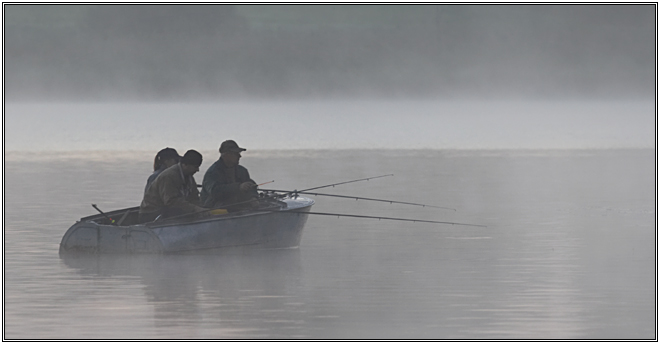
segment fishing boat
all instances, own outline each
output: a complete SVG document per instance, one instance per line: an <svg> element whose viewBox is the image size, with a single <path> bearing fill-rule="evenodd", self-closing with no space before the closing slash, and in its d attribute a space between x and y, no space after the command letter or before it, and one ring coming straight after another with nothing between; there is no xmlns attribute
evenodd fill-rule
<svg viewBox="0 0 660 344"><path fill-rule="evenodd" d="M151 223L137 224L139 207L135 207L106 212L82 218L67 230L62 239L60 246L60 254L75 252L114 253L174 253L205 250L236 248L258 248L269 249L292 248L299 246L304 226L308 217L307 213L315 203L311 198L297 196L276 199L270 198L260 200L260 206L256 209L225 213L215 215L211 212L202 216L187 216L168 219L157 219Z"/></svg>
<svg viewBox="0 0 660 344"><path fill-rule="evenodd" d="M343 198L427 207L456 211L456 209L409 202L312 192L313 190L390 176L391 174L336 183L300 190L277 190L261 189L258 208L229 212L225 209L217 209L163 219L159 218L149 223L138 223L139 207L126 208L105 213L94 205L99 214L82 218L66 231L60 245L60 255L71 252L116 253L176 253L193 251L239 249L271 249L294 248L300 245L303 228L309 215L403 221L481 227L486 226L470 224L441 221L319 212L310 212L311 207L316 203L313 199L299 195L311 195Z"/></svg>

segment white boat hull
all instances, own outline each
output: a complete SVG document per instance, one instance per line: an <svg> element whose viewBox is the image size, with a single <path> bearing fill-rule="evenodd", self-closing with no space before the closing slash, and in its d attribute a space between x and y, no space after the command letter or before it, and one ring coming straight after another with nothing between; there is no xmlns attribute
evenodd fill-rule
<svg viewBox="0 0 660 344"><path fill-rule="evenodd" d="M169 222L128 225L129 226L103 224L105 217L97 216L84 218L72 226L65 234L60 245L60 253L75 252L118 253L168 253L218 249L245 248L285 248L298 247L308 215L300 212L309 211L314 203L312 199L301 197L294 199L285 199L281 201L287 204L279 209L248 212L214 216L186 223ZM113 218L125 211L134 211L134 208L107 213Z"/></svg>

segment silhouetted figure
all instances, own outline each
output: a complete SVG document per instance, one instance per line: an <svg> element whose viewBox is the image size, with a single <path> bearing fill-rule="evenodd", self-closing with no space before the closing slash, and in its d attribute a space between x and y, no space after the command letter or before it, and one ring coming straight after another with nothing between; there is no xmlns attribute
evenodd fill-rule
<svg viewBox="0 0 660 344"><path fill-rule="evenodd" d="M239 147L235 141L231 140L227 140L222 143L219 149L221 156L214 164L209 167L204 176L201 196L202 206L209 208L218 208L230 205L229 210L237 210L243 208L247 208L258 205L258 200L257 185L250 177L248 170L239 164L241 153L247 149ZM244 202L244 204L237 205L233 206L233 204Z"/></svg>
<svg viewBox="0 0 660 344"><path fill-rule="evenodd" d="M184 154L179 163L168 168L157 176L145 193L143 200L140 206L139 217L139 223L154 221L159 215L165 218L204 211L205 209L199 206L199 194L196 182L193 176L198 170L202 162L202 155L194 150L189 150Z"/></svg>
<svg viewBox="0 0 660 344"><path fill-rule="evenodd" d="M160 173L161 173L166 169L180 162L181 157L175 149L167 147L163 149L158 152L154 159L154 166L153 164L154 171L148 178L147 183L145 187L145 193L149 187Z"/></svg>

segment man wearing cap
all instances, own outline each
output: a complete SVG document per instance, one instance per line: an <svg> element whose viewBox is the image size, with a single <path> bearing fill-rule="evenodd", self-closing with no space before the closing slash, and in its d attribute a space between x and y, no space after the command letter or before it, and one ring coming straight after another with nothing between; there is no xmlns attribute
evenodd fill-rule
<svg viewBox="0 0 660 344"><path fill-rule="evenodd" d="M198 170L202 162L202 155L198 152L194 150L188 150L180 160L180 162L166 169L160 173L146 191L142 202L140 206L139 217L139 223L154 221L160 214L164 218L176 216L184 214L200 212L206 209L199 206L199 193L197 189L196 182L193 176Z"/></svg>
<svg viewBox="0 0 660 344"><path fill-rule="evenodd" d="M247 149L239 147L235 141L231 140L227 140L222 143L219 149L221 156L215 163L211 165L205 174L203 180L201 195L202 206L209 208L218 208L226 206L233 210L257 205L255 202L258 197L256 183L250 177L247 169L238 164L241 157L241 153Z"/></svg>

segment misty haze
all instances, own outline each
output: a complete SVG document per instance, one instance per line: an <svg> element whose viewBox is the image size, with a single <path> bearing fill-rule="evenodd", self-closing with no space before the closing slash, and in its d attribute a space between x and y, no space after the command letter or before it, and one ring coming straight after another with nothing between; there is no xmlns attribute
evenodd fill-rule
<svg viewBox="0 0 660 344"><path fill-rule="evenodd" d="M657 340L656 122L657 4L557 5L215 5L42 5L3 4L4 50L3 158L4 162L4 339L128 339L132 340L243 339L351 339L536 340L540 339ZM199 151L204 157L194 177L198 185L219 156L219 144L230 138L246 149L240 162L256 183L279 190L299 190L386 174L383 178L340 185L319 191L371 200L315 195L312 211L341 216L309 215L297 248L193 251L184 254L59 254L68 228L91 223L83 218L141 205L147 179L156 170L154 154L165 147ZM343 216L349 214L414 220L392 221ZM87 239L102 241L100 230Z"/></svg>
<svg viewBox="0 0 660 344"><path fill-rule="evenodd" d="M655 7L651 5L460 5L268 5L200 5L196 6L154 5L5 5L5 83L7 99L92 100L96 99L163 100L213 100L252 97L283 98L299 97L360 96L365 97L420 96L442 98L465 97L654 97Z"/></svg>

